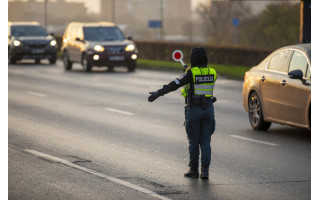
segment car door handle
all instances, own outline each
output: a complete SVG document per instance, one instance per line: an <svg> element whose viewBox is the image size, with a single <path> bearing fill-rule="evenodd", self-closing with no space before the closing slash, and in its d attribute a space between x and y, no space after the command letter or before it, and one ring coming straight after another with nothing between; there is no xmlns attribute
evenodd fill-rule
<svg viewBox="0 0 320 200"><path fill-rule="evenodd" d="M284 86L287 84L286 81L287 80L283 80L281 83L283 87Z"/></svg>
<svg viewBox="0 0 320 200"><path fill-rule="evenodd" d="M266 79L265 76L262 76L262 79L261 79L263 83Z"/></svg>

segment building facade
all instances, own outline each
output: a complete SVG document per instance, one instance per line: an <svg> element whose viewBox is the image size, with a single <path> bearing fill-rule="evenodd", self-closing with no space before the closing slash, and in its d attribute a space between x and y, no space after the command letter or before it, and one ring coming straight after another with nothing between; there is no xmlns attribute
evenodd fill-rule
<svg viewBox="0 0 320 200"><path fill-rule="evenodd" d="M78 19L82 16L86 14L87 10L84 3L72 2L65 2L65 0L61 0L51 1L49 0L47 3L47 20L48 28L47 26L48 31L60 35L62 35L66 25L70 22ZM45 24L45 6L44 1L40 2L35 0L21 1L23 0L17 0L13 1L9 1L8 6L8 21L35 21L39 22L43 27Z"/></svg>

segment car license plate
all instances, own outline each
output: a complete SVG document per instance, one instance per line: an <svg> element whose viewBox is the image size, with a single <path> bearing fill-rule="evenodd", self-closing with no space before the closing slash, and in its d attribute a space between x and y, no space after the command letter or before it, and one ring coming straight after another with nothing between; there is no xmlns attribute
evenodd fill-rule
<svg viewBox="0 0 320 200"><path fill-rule="evenodd" d="M32 52L34 54L39 54L44 53L44 49L32 49L31 53Z"/></svg>
<svg viewBox="0 0 320 200"><path fill-rule="evenodd" d="M109 56L109 60L112 61L121 61L125 60L125 57L123 56Z"/></svg>

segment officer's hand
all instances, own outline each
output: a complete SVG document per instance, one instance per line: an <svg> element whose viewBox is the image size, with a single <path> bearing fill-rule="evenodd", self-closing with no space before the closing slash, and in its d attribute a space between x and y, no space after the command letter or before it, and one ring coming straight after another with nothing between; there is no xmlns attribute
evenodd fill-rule
<svg viewBox="0 0 320 200"><path fill-rule="evenodd" d="M148 101L151 102L152 102L160 96L159 93L160 92L148 92L151 94L148 98Z"/></svg>
<svg viewBox="0 0 320 200"><path fill-rule="evenodd" d="M188 65L184 65L183 68L184 73L188 67Z"/></svg>

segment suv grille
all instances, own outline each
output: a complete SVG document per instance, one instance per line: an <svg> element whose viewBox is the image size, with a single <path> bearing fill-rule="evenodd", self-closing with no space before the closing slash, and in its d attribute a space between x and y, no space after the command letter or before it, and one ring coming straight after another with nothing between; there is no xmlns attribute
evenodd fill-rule
<svg viewBox="0 0 320 200"><path fill-rule="evenodd" d="M29 47L34 48L43 48L47 46L47 44L27 44Z"/></svg>
<svg viewBox="0 0 320 200"><path fill-rule="evenodd" d="M108 46L110 47L105 47L108 54L124 54L125 50L123 49L126 48L122 46L120 47L112 47Z"/></svg>

